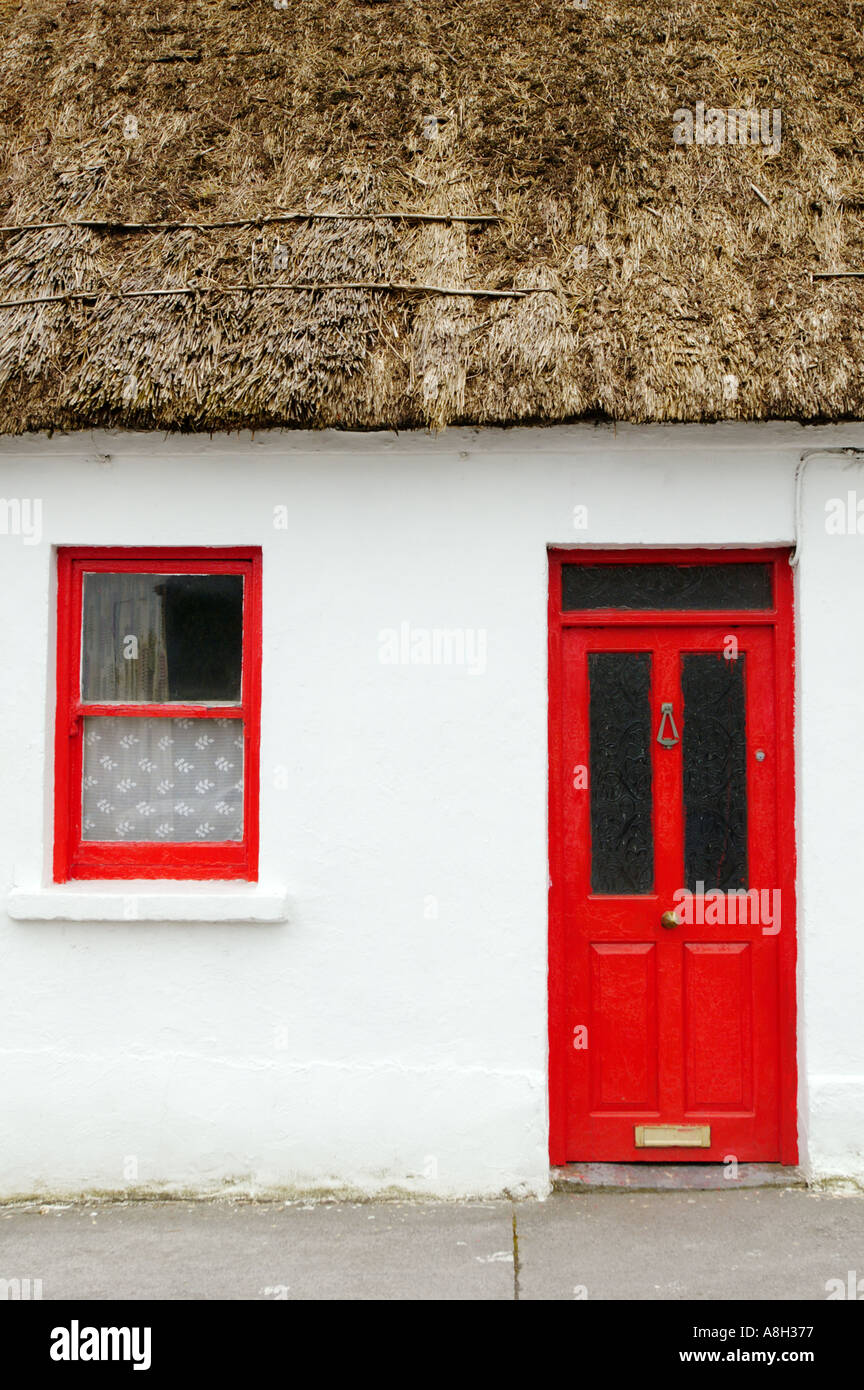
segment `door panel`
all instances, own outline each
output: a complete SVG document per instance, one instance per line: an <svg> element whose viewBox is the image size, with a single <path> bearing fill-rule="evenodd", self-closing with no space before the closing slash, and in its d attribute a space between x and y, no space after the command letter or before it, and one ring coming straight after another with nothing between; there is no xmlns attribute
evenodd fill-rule
<svg viewBox="0 0 864 1390"><path fill-rule="evenodd" d="M591 995L588 1037L590 1046L596 1049L596 1065L592 1070L592 1108L596 1110L638 1107L654 1108L657 1104L657 952L653 944L621 942L591 942Z"/></svg>
<svg viewBox="0 0 864 1390"><path fill-rule="evenodd" d="M752 1107L753 1081L752 994L752 951L749 943L711 943L685 942L683 956L683 1004L686 1078L685 1098L688 1111L709 1108L748 1110Z"/></svg>
<svg viewBox="0 0 864 1390"><path fill-rule="evenodd" d="M561 946L559 988L573 1040L564 1067L566 1153L569 1160L692 1160L699 1141L698 1159L780 1160L779 943L782 916L778 877L777 768L774 632L769 624L658 626L577 626L562 631ZM683 1143L641 1148L639 1135L656 1136L657 1126L690 1126Z"/></svg>

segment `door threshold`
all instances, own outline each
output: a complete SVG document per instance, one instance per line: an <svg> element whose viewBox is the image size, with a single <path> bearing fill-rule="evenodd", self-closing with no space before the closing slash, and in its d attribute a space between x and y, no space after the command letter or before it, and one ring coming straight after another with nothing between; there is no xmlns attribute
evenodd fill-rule
<svg viewBox="0 0 864 1390"><path fill-rule="evenodd" d="M619 1191L695 1191L774 1187L803 1187L807 1185L803 1174L798 1167L769 1163L739 1163L734 1178L730 1164L703 1163L657 1164L639 1163L572 1163L550 1168L553 1192L570 1192L596 1190Z"/></svg>

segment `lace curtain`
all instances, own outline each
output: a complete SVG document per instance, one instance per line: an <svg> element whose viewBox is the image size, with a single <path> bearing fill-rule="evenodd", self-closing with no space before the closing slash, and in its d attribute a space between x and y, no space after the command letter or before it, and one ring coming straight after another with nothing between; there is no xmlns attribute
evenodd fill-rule
<svg viewBox="0 0 864 1390"><path fill-rule="evenodd" d="M241 840L243 832L243 725L240 719L221 718L209 719L134 717L91 717L84 720L83 801L82 839L100 841L212 841Z"/></svg>

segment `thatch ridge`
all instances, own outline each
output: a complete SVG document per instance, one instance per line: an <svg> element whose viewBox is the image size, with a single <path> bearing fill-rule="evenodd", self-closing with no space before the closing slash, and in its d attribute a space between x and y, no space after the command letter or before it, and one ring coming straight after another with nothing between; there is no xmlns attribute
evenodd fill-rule
<svg viewBox="0 0 864 1390"><path fill-rule="evenodd" d="M113 427L197 430L275 426L370 428L561 421L586 416L641 421L795 418L810 421L864 418L864 279L817 274L864 269L864 3L860 0L733 0L728 4L642 0L523 0L294 0L284 9L267 0L136 0L0 0L0 223L240 223L124 231L112 226L55 226L0 235L0 302L47 300L0 310L0 431ZM781 148L674 145L673 113L702 101L710 107L782 111ZM410 292L416 286L544 289L517 299ZM411 222L367 216L385 211L501 217L501 222ZM276 224L249 222L299 210L359 215ZM313 283L361 288L277 289Z"/></svg>

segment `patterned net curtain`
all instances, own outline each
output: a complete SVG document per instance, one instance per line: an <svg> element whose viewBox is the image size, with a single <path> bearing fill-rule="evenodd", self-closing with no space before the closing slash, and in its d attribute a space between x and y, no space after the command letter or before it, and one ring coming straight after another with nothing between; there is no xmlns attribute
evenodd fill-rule
<svg viewBox="0 0 864 1390"><path fill-rule="evenodd" d="M85 719L83 782L83 839L99 841L222 841L243 838L243 724L239 719L93 718Z"/></svg>

